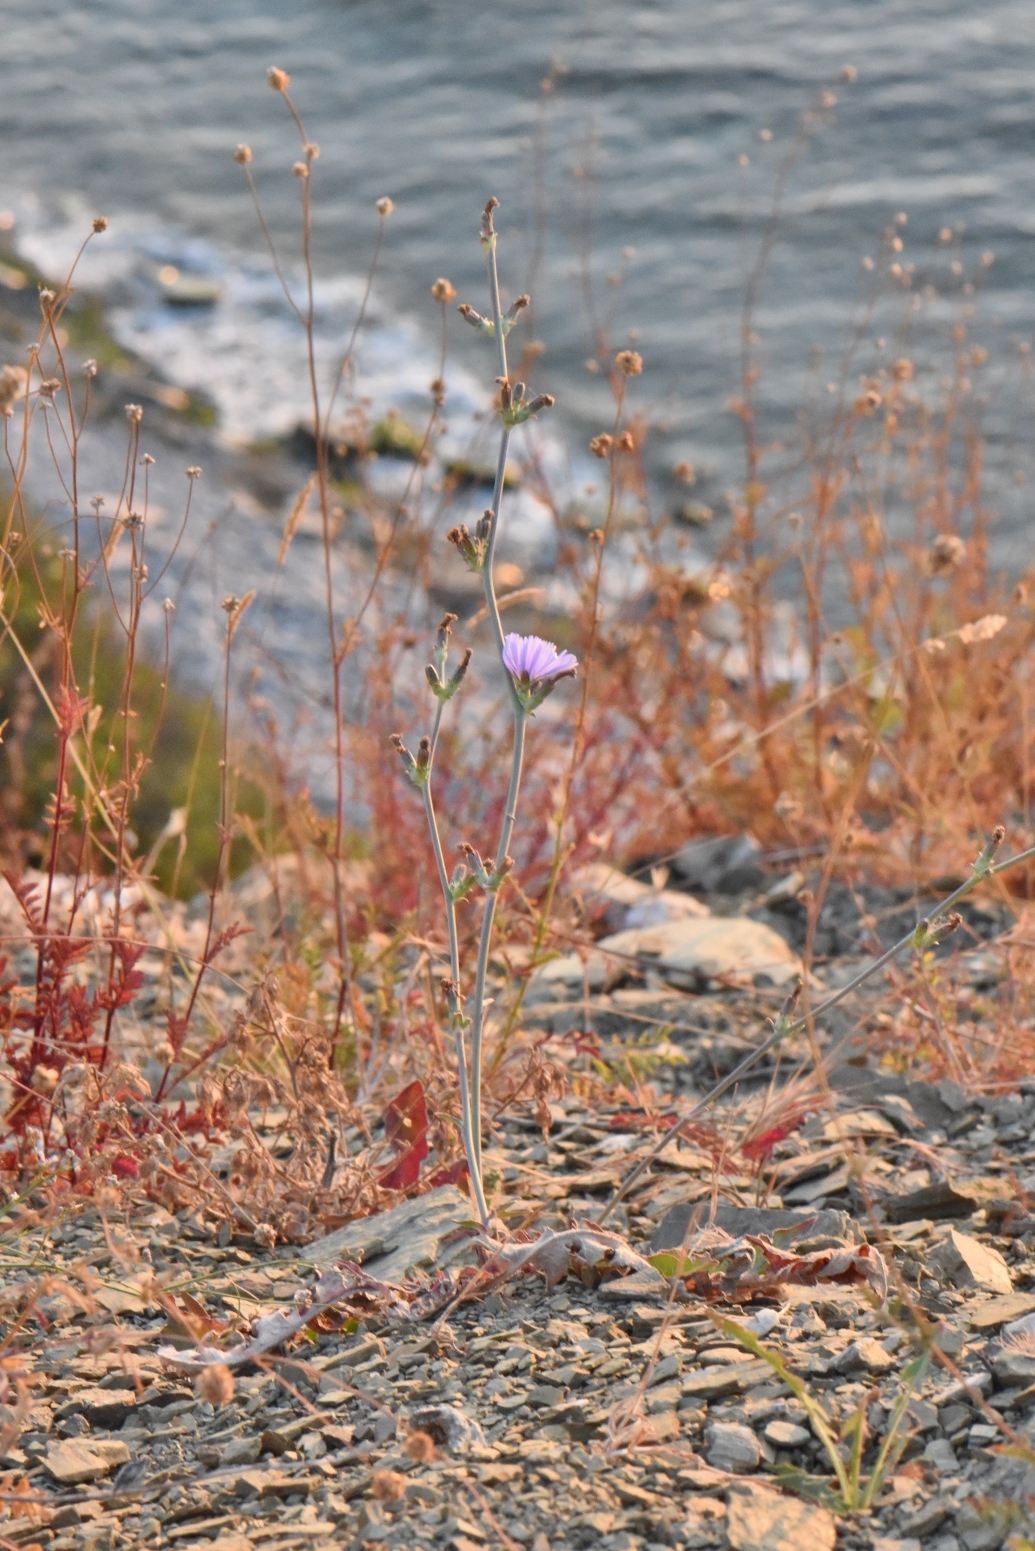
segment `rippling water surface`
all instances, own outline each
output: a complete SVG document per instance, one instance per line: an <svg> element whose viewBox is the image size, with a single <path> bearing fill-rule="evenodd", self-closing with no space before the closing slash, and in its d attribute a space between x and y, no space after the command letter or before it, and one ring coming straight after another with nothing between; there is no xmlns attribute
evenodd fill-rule
<svg viewBox="0 0 1035 1551"><path fill-rule="evenodd" d="M63 0L3 0L0 196L38 231L82 209L112 217L111 249L129 246L182 257L184 238L195 238L194 261L237 275L220 338L228 364L227 400L248 379L246 325L277 306L263 291L265 256L231 151L239 139L251 142L273 229L290 246L298 200L289 127L263 76L272 62L289 69L321 157L317 169L317 261L323 278L344 287L365 268L374 232L373 201L386 192L397 201L379 291L382 320L392 307L433 328L427 285L441 272L477 300L482 271L472 233L479 204L492 191L503 200L504 269L514 292L533 274L537 334L547 345L540 372L578 433L599 428L606 394L584 367L597 323L619 344L633 328L647 364L642 393L668 431L654 451L658 467L684 454L728 477L737 433L723 407L734 384L742 281L800 112L828 85L840 102L791 177L785 223L759 313L765 391L777 414L792 407L810 348L842 339L859 289L859 262L897 211L909 213L906 251L923 279L947 267L931 246L938 228L965 223L964 260L995 249L982 308L1011 342L1032 332L1031 252L1035 228L1035 9L1017 0L988 0L979 8L949 0L784 0L662 0L641 6L612 0L527 0L520 6L478 6L458 0L265 0L98 0L75 8ZM189 341L170 338L170 370L212 383L219 365L190 358ZM237 420L277 418L251 385ZM480 372L485 364L464 338L457 349ZM544 101L539 82L554 67L557 86ZM859 72L854 85L837 83L845 63ZM594 275L592 318L582 270ZM254 348L276 356L267 331Z"/></svg>
<svg viewBox="0 0 1035 1551"><path fill-rule="evenodd" d="M418 413L436 366L438 316L428 286L441 274L478 305L484 286L476 218L488 194L500 197L501 263L508 291L533 290L537 385L557 394L553 448L580 448L611 419L606 382L585 365L603 334L612 350L633 341L646 360L635 398L654 425L647 458L659 499L676 499L671 467L687 457L702 471L700 493L717 505L741 468L738 424L727 405L737 387L741 299L801 117L826 89L836 95L787 179L778 234L756 309L764 433L793 453L799 411L816 416L880 268L880 234L904 212L902 263L915 266L911 288L883 285L852 374L905 345L931 381L951 359L950 329L968 307L990 357L973 390L985 424L995 557L1010 567L1028 560L1029 487L1019 481L1033 422L1019 350L1035 329L1035 157L1035 8L1018 0L858 0L839 5L826 0L529 0L514 6L416 0L90 0L0 0L0 206L16 215L18 241L47 271L59 272L90 215L103 211L111 221L83 273L107 297L116 331L178 382L213 396L226 437L244 441L288 428L305 413L301 342L276 284L232 147L249 141L272 232L297 278L299 185L289 171L298 150L282 104L264 81L268 65L286 68L320 154L314 173L320 350L329 361L349 329L376 232L375 200L395 200L355 391ZM492 371L482 342L454 319L450 371L454 435L467 434ZM212 309L174 310L162 304L156 274L166 264L214 280L221 299ZM314 625L297 610L315 554L281 586L283 660L310 651ZM278 543L275 531L245 548L247 561L269 566ZM576 492L588 475L577 456L567 475ZM205 565L214 593L229 577Z"/></svg>

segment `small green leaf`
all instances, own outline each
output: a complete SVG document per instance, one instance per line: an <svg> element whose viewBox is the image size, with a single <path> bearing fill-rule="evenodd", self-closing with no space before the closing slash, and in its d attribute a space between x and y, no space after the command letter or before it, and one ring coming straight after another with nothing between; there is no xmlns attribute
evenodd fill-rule
<svg viewBox="0 0 1035 1551"><path fill-rule="evenodd" d="M718 1263L712 1259L678 1255L672 1252L661 1252L648 1258L648 1262L666 1278L687 1277L703 1270L712 1271L718 1269Z"/></svg>

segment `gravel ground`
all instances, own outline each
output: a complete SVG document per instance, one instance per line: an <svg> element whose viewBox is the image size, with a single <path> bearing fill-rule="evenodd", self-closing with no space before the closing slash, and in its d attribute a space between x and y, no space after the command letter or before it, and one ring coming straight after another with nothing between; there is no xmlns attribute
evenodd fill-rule
<svg viewBox="0 0 1035 1551"><path fill-rule="evenodd" d="M1035 1311L1035 1223L1025 1191L1035 1189L1035 1087L1001 1099L970 1098L953 1084L909 1083L848 1066L832 1072L837 1107L811 1117L771 1155L768 1206L744 1205L748 1181L716 1174L711 1158L688 1143L667 1150L618 1221L638 1251L681 1242L692 1202L717 1202L716 1222L733 1234L773 1234L792 1210L798 1223L779 1241L799 1254L877 1242L890 1271L893 1295L883 1308L852 1282L712 1300L718 1312L771 1325L764 1339L817 1398L846 1419L862 1398L875 1443L886 1430L914 1346L903 1328L902 1293L937 1326L939 1344L954 1368L932 1361L910 1405L908 1446L870 1513L841 1516L774 1489L772 1471L782 1463L831 1474L802 1404L769 1366L717 1329L706 1303L691 1293L677 1304L591 1273L550 1288L533 1272L424 1322L369 1316L352 1329L318 1332L237 1375L236 1394L215 1409L157 1356L169 1323L148 1297L146 1272L158 1275L168 1299L219 1326L290 1306L312 1279L313 1248L262 1252L244 1239L219 1244L199 1219L151 1205L106 1224L90 1208L51 1228L23 1223L2 1236L4 1299L9 1312L41 1277L45 1342L31 1320L7 1331L6 1372L29 1372L31 1409L4 1459L4 1544L79 1551L137 1544L222 1548L340 1545L591 1547L864 1547L983 1551L1022 1531L1035 1467L1001 1448L1008 1435L1035 1444L1035 1337L1005 1328ZM592 1216L647 1140L616 1116L557 1114L548 1144L515 1124L499 1134L488 1166L499 1172L511 1221L530 1200L553 1197L546 1225ZM369 1218L370 1275L402 1262ZM623 1442L612 1423L636 1399L638 1420Z"/></svg>

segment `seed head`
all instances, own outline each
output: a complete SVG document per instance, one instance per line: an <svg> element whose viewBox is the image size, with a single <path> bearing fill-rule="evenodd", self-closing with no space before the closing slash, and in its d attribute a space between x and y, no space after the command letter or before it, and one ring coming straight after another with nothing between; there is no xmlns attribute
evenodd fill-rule
<svg viewBox="0 0 1035 1551"><path fill-rule="evenodd" d="M643 369L643 363L641 355L637 352L630 350L624 350L617 353L615 360L615 366L621 374L629 377L641 374Z"/></svg>
<svg viewBox="0 0 1035 1551"><path fill-rule="evenodd" d="M448 279L441 277L434 282L431 288L431 293L435 301L446 305L455 299L456 291Z"/></svg>
<svg viewBox="0 0 1035 1551"><path fill-rule="evenodd" d="M171 1043L167 1040L162 1040L155 1048L154 1053L156 1061L164 1068L170 1066L175 1058L175 1052Z"/></svg>
<svg viewBox="0 0 1035 1551"><path fill-rule="evenodd" d="M107 230L108 222L106 217L102 216L94 217L92 224L93 232L99 234Z"/></svg>
<svg viewBox="0 0 1035 1551"><path fill-rule="evenodd" d="M205 1367L196 1380L196 1391L200 1398L218 1409L228 1404L233 1398L235 1391L235 1381L229 1368L223 1363L209 1363Z"/></svg>
<svg viewBox="0 0 1035 1551"><path fill-rule="evenodd" d="M200 477L202 473L202 470L200 466L190 466L186 471L186 476L192 480Z"/></svg>
<svg viewBox="0 0 1035 1551"><path fill-rule="evenodd" d="M418 1430L409 1433L405 1442L405 1450L410 1459L419 1464L428 1463L435 1457L436 1447L433 1438L425 1431Z"/></svg>
<svg viewBox="0 0 1035 1551"><path fill-rule="evenodd" d="M928 570L932 577L954 571L964 561L966 554L966 547L964 542L958 535L947 533L936 535L929 549L927 559Z"/></svg>
<svg viewBox="0 0 1035 1551"><path fill-rule="evenodd" d="M28 372L24 368L8 365L0 369L0 416L10 417L14 414L13 404L25 395L28 382Z"/></svg>
<svg viewBox="0 0 1035 1551"><path fill-rule="evenodd" d="M406 1476L399 1472L385 1469L373 1471L372 1480L372 1494L375 1499L384 1502L399 1502L404 1495L406 1483Z"/></svg>
<svg viewBox="0 0 1035 1551"><path fill-rule="evenodd" d="M620 451L630 452L635 450L635 441L631 432L627 430L620 435L617 445Z"/></svg>
<svg viewBox="0 0 1035 1551"><path fill-rule="evenodd" d="M83 371L86 378L91 379L97 375L98 367L96 360L90 357L83 365Z"/></svg>
<svg viewBox="0 0 1035 1551"><path fill-rule="evenodd" d="M267 78L269 86L278 92L285 93L290 83L290 77L288 73L281 69L272 66L267 73Z"/></svg>
<svg viewBox="0 0 1035 1551"><path fill-rule="evenodd" d="M128 404L124 407L127 418L131 424L138 425L142 420L143 414L143 410L142 406L134 404Z"/></svg>
<svg viewBox="0 0 1035 1551"><path fill-rule="evenodd" d="M252 152L250 146L244 143L240 143L235 149L233 157L234 161L240 164L247 164L251 162L252 158Z"/></svg>
<svg viewBox="0 0 1035 1551"><path fill-rule="evenodd" d="M253 1236L256 1243L260 1248L270 1250L276 1245L276 1233L272 1226L266 1223L261 1223L255 1227Z"/></svg>
<svg viewBox="0 0 1035 1551"><path fill-rule="evenodd" d="M394 209L394 203L391 198L384 196L376 201L375 208L380 217L385 218L391 214Z"/></svg>
<svg viewBox="0 0 1035 1551"><path fill-rule="evenodd" d="M60 1074L55 1068L39 1065L33 1068L30 1081L32 1089L36 1092L43 1095L49 1095L53 1093L57 1086Z"/></svg>
<svg viewBox="0 0 1035 1551"><path fill-rule="evenodd" d="M309 177L309 166L307 162L299 161L294 164L292 168L293 175L298 178L303 179Z"/></svg>
<svg viewBox="0 0 1035 1551"><path fill-rule="evenodd" d="M598 458L605 459L610 455L613 445L613 437L607 433L601 433L592 439L589 444L590 451Z"/></svg>

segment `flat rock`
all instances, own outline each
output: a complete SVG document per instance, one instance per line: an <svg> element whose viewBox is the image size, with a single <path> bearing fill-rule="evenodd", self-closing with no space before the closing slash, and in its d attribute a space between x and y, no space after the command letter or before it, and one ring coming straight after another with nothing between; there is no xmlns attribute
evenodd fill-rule
<svg viewBox="0 0 1035 1551"><path fill-rule="evenodd" d="M824 1508L808 1504L800 1499L741 1483L731 1483L727 1498L726 1533L730 1551L807 1551L834 1551L836 1539L836 1523L832 1514Z"/></svg>
<svg viewBox="0 0 1035 1551"><path fill-rule="evenodd" d="M120 1440L99 1440L88 1441L80 1440L66 1440L51 1444L43 1463L51 1478L61 1485L73 1486L100 1479L118 1467L129 1462L131 1455L128 1445Z"/></svg>
<svg viewBox="0 0 1035 1551"><path fill-rule="evenodd" d="M399 1205L384 1213L358 1220L312 1243L302 1251L300 1258L318 1267L344 1259L356 1260L370 1268L379 1280L401 1280L410 1270L438 1263L442 1264L465 1250L463 1245L451 1246L452 1254L438 1258L441 1240L474 1216L469 1198L453 1185L445 1185Z"/></svg>
<svg viewBox="0 0 1035 1551"><path fill-rule="evenodd" d="M1001 1388L1010 1388L1018 1385L1027 1386L1035 1384L1035 1354L1029 1353L1019 1350L1008 1348L996 1354L993 1360L992 1369L997 1386Z"/></svg>
<svg viewBox="0 0 1035 1551"><path fill-rule="evenodd" d="M999 1294L1009 1294L1012 1290L1012 1278L1007 1263L998 1251L982 1244L975 1239L952 1228L944 1242L931 1251L930 1259L960 1288L981 1288Z"/></svg>
<svg viewBox="0 0 1035 1551"><path fill-rule="evenodd" d="M105 1389L95 1386L88 1386L72 1395L55 1411L55 1417L61 1419L73 1415L82 1415L93 1427L111 1428L121 1426L137 1405L136 1393L133 1389L117 1390Z"/></svg>
<svg viewBox="0 0 1035 1551"><path fill-rule="evenodd" d="M716 1208L714 1224L735 1238L750 1235L778 1236L781 1242L789 1244L808 1238L832 1238L855 1244L859 1238L859 1230L847 1213L828 1208L790 1210L771 1208L738 1207L720 1199ZM683 1242L693 1213L700 1204L687 1202L674 1205L663 1217L650 1242L652 1252L679 1247Z"/></svg>
<svg viewBox="0 0 1035 1551"><path fill-rule="evenodd" d="M591 912L605 910L615 929L627 927L645 927L671 920L706 917L710 913L704 904L688 895L674 890L656 888L644 881L630 877L607 863L595 863L579 869L572 880L575 888L582 894L584 906Z"/></svg>
<svg viewBox="0 0 1035 1551"><path fill-rule="evenodd" d="M752 983L755 976L764 976L777 986L788 983L804 975L801 960L778 934L761 923L739 917L710 917L671 921L654 927L630 928L603 938L598 945L601 951L634 960L642 966L657 969L669 983L684 989L695 989L703 979Z"/></svg>
<svg viewBox="0 0 1035 1551"><path fill-rule="evenodd" d="M764 1431L764 1437L773 1447L786 1449L801 1448L810 1441L811 1432L806 1428L786 1420L777 1419L768 1423Z"/></svg>
<svg viewBox="0 0 1035 1551"><path fill-rule="evenodd" d="M762 1459L761 1445L755 1433L747 1426L737 1423L713 1422L706 1428L705 1436L707 1461L714 1467L738 1473L748 1473L757 1469ZM744 1541L744 1545L757 1545L756 1541Z"/></svg>
<svg viewBox="0 0 1035 1551"><path fill-rule="evenodd" d="M716 1399L739 1393L773 1378L773 1368L763 1360L753 1360L748 1362L712 1367L698 1373L693 1373L682 1382L683 1399L708 1400Z"/></svg>
<svg viewBox="0 0 1035 1551"><path fill-rule="evenodd" d="M695 839L685 844L672 859L672 870L686 886L707 893L736 894L761 887L765 877L762 866L762 849L755 837L746 832L738 835Z"/></svg>
<svg viewBox="0 0 1035 1551"><path fill-rule="evenodd" d="M989 1300L968 1311L969 1326L975 1330L988 1330L1007 1324L1019 1319L1035 1310L1035 1293L1021 1292L1015 1292Z"/></svg>
<svg viewBox="0 0 1035 1551"><path fill-rule="evenodd" d="M917 1222L921 1218L928 1218L932 1222L950 1222L957 1218L966 1218L981 1205L981 1196L972 1183L955 1183L949 1179L941 1179L932 1185L925 1185L922 1190L911 1190L907 1196L883 1196L884 1217L890 1222Z"/></svg>
<svg viewBox="0 0 1035 1551"><path fill-rule="evenodd" d="M231 1439L221 1451L220 1462L222 1467L255 1463L259 1458L262 1451L262 1441L260 1436Z"/></svg>
<svg viewBox="0 0 1035 1551"><path fill-rule="evenodd" d="M896 1366L896 1358L872 1337L861 1337L849 1345L833 1364L834 1370L841 1373L848 1373L863 1368L872 1373L881 1373L889 1371Z"/></svg>

